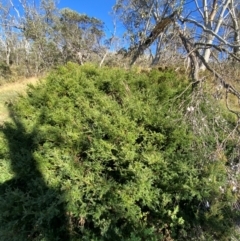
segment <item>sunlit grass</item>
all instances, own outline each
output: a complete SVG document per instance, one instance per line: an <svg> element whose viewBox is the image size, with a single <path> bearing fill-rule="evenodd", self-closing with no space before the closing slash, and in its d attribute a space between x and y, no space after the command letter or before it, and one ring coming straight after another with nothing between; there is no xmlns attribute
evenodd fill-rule
<svg viewBox="0 0 240 241"><path fill-rule="evenodd" d="M0 123L1 125L4 121L9 120L9 115L7 105L16 99L19 95L20 94L24 94L26 89L29 84L35 84L38 82L38 78L34 77L26 79L25 79L17 81L18 82L7 83L1 86L0 87Z"/></svg>

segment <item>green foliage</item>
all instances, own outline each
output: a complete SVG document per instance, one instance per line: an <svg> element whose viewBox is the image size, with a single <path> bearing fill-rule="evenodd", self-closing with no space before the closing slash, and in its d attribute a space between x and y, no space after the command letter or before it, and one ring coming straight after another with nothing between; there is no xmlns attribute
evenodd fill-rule
<svg viewBox="0 0 240 241"><path fill-rule="evenodd" d="M201 240L196 231L199 226L203 227L203 235L223 240L231 235L232 225L231 204L235 198L226 185L227 173L225 165L221 158L211 162L203 155L199 139L189 127L178 107L182 98L175 99L187 85L176 77L173 72L162 73L154 70L147 74L138 74L137 72L106 68L99 69L92 65L80 66L70 63L52 72L41 86L29 88L27 97L22 97L18 103L11 108L13 122L6 124L2 131L0 157L3 163L0 167L5 177L0 187L0 240L59 240L125 240L129 241L152 240ZM226 192L221 192L219 186L225 186ZM189 102L186 91L184 97L187 104ZM211 143L208 149L211 153L214 143ZM206 202L210 202L211 208L206 207ZM11 180L10 171L15 175ZM6 168L6 163L9 163L10 168Z"/></svg>
<svg viewBox="0 0 240 241"><path fill-rule="evenodd" d="M2 62L0 62L0 86L1 84L1 80L6 80L10 78L11 76L11 71L10 66L9 66L6 64Z"/></svg>
<svg viewBox="0 0 240 241"><path fill-rule="evenodd" d="M18 13L15 20L18 26L9 25L5 23L12 21L11 10L12 6L8 0L5 7L1 7L0 11L1 17L0 21L5 21L4 28L2 28L3 43L0 47L0 83L10 79L12 80L16 77L23 76L28 77L42 74L59 65L65 64L69 61L75 62L81 64L91 60L99 63L102 59L102 55L106 48L106 44L103 43L104 31L104 25L102 21L98 19L75 11L67 8L63 9L59 9L55 0L41 0L36 3L32 2L19 4L18 9ZM8 67L10 63L11 69ZM7 65L2 63L7 63Z"/></svg>

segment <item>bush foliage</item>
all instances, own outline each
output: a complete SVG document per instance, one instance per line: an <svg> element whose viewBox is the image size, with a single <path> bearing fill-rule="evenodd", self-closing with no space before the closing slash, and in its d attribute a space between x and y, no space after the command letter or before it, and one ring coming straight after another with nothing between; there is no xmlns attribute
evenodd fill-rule
<svg viewBox="0 0 240 241"><path fill-rule="evenodd" d="M190 102L189 91L182 92L187 86L187 81L179 79L170 71L162 73L156 70L146 73L109 68L99 69L92 65L80 66L70 63L52 72L42 84L36 87L30 86L27 97L22 97L10 109L13 122L5 124L2 128L0 143L1 172L0 201L0 240L11 241L42 240L105 240L139 241L144 240L226 240L232 235L234 216L231 204L237 199L227 183L226 154L217 156L214 160L203 155L203 148L209 153L214 152L217 144L210 131L208 135L199 138L184 116L184 110ZM212 111L203 105L201 108L211 120ZM224 134L219 126L219 137L224 138ZM208 145L202 146L203 138ZM224 192L218 187L224 187Z"/></svg>

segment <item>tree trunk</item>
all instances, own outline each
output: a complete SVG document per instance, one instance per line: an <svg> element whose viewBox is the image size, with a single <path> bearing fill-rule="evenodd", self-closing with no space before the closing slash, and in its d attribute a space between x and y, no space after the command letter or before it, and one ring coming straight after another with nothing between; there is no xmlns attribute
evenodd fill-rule
<svg viewBox="0 0 240 241"><path fill-rule="evenodd" d="M9 46L8 42L6 48L6 64L9 66L10 65L10 61L11 49Z"/></svg>
<svg viewBox="0 0 240 241"><path fill-rule="evenodd" d="M162 38L162 36L160 36L157 41L156 51L151 64L153 66L158 64L160 60L161 54Z"/></svg>
<svg viewBox="0 0 240 241"><path fill-rule="evenodd" d="M239 46L234 47L233 50L234 55L237 55L235 56L240 57L240 28L237 15L236 12L236 10L234 4L234 0L231 0L230 5L229 3L230 7L230 12L229 10L232 19L234 32L234 44Z"/></svg>
<svg viewBox="0 0 240 241"><path fill-rule="evenodd" d="M212 52L210 47L206 47L205 51L204 49L203 58L205 59L206 63L208 63L210 58L211 52ZM213 36L209 36L207 42L206 40L206 45L209 45L207 44L211 45L213 42L214 38ZM206 66L202 63L201 62L200 69L200 70L204 71L206 70Z"/></svg>

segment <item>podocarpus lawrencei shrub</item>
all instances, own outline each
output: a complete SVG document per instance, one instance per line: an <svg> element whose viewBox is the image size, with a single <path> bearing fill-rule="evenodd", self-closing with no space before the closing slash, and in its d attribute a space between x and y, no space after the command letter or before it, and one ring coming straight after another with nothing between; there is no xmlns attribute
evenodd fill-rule
<svg viewBox="0 0 240 241"><path fill-rule="evenodd" d="M224 162L220 159L213 162L204 159L199 141L183 119L183 114L178 108L180 99L187 99L188 91L178 99L172 100L184 90L187 84L185 80L179 80L172 71L162 73L156 70L143 74L134 71L106 68L99 69L92 65L80 66L70 63L52 72L43 83L36 87L30 86L26 97L22 97L10 109L13 122L2 127L1 142L1 174L3 171L6 179L2 178L0 201L0 240L31 240L120 240L129 241L152 240L200 240L203 236L216 238L220 240L230 236L232 229L231 203L235 196L228 190L226 185L227 173ZM209 153L214 147L214 139L209 138ZM225 193L219 189L220 186L225 187ZM214 178L214 182L209 182L210 178Z"/></svg>

